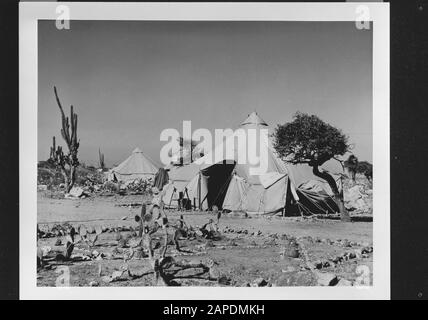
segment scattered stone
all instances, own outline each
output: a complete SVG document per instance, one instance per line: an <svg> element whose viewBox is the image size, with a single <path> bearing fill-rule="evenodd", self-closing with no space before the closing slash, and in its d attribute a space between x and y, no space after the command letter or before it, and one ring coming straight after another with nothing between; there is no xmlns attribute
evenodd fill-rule
<svg viewBox="0 0 428 320"><path fill-rule="evenodd" d="M89 284L90 287L95 287L99 286L99 283L96 281L91 281Z"/></svg>
<svg viewBox="0 0 428 320"><path fill-rule="evenodd" d="M315 264L311 262L307 262L306 265L306 269L311 270L317 269L317 268Z"/></svg>
<svg viewBox="0 0 428 320"><path fill-rule="evenodd" d="M97 235L101 235L99 234L103 233L103 228L101 226L97 225L96 227L95 225L95 232Z"/></svg>
<svg viewBox="0 0 428 320"><path fill-rule="evenodd" d="M116 232L115 236L115 240L118 241L123 238L122 237L122 236L120 232Z"/></svg>
<svg viewBox="0 0 428 320"><path fill-rule="evenodd" d="M212 240L208 240L205 244L205 247L214 247L215 246Z"/></svg>
<svg viewBox="0 0 428 320"><path fill-rule="evenodd" d="M318 285L323 286L335 286L338 282L339 280L336 275L332 273L328 273L316 272L317 280Z"/></svg>
<svg viewBox="0 0 428 320"><path fill-rule="evenodd" d="M334 257L331 261L336 264L340 263L342 261L342 257L338 256Z"/></svg>
<svg viewBox="0 0 428 320"><path fill-rule="evenodd" d="M38 191L47 191L48 188L47 185L38 185L37 188Z"/></svg>
<svg viewBox="0 0 428 320"><path fill-rule="evenodd" d="M129 239L128 243L129 247L134 248L135 248L141 245L142 239L140 238L132 238L130 239Z"/></svg>
<svg viewBox="0 0 428 320"><path fill-rule="evenodd" d="M350 240L344 239L342 242L342 246L345 247L351 247L351 245L349 241Z"/></svg>
<svg viewBox="0 0 428 320"><path fill-rule="evenodd" d="M288 257L295 258L299 258L300 254L299 250L296 248L288 248L290 249L286 250L286 254Z"/></svg>
<svg viewBox="0 0 428 320"><path fill-rule="evenodd" d="M230 239L227 243L228 246L237 246L237 245L234 239Z"/></svg>
<svg viewBox="0 0 428 320"><path fill-rule="evenodd" d="M292 266L288 266L284 269L282 269L282 270L283 273L294 272L298 270L294 267Z"/></svg>
<svg viewBox="0 0 428 320"><path fill-rule="evenodd" d="M205 248L205 244L198 244L200 245L196 245L195 248L197 249L204 250Z"/></svg>
<svg viewBox="0 0 428 320"><path fill-rule="evenodd" d="M338 281L337 286L351 286L354 284L350 281L342 278Z"/></svg>
<svg viewBox="0 0 428 320"><path fill-rule="evenodd" d="M197 236L202 237L203 235L202 231L198 230L196 230L195 233Z"/></svg>
<svg viewBox="0 0 428 320"><path fill-rule="evenodd" d="M355 259L356 257L356 256L355 252L351 252L347 255L349 255L349 259Z"/></svg>
<svg viewBox="0 0 428 320"><path fill-rule="evenodd" d="M261 278L258 278L253 281L251 286L254 287L263 287L268 285L268 282L264 279L260 277Z"/></svg>
<svg viewBox="0 0 428 320"><path fill-rule="evenodd" d="M365 247L361 249L361 254L365 254L373 252L373 248L371 247Z"/></svg>
<svg viewBox="0 0 428 320"><path fill-rule="evenodd" d="M123 270L119 271L114 271L111 276L103 276L101 277L102 281L107 283L114 282L120 280L123 275L125 271L126 270Z"/></svg>
<svg viewBox="0 0 428 320"><path fill-rule="evenodd" d="M356 249L354 252L356 259L361 259L361 250L360 249Z"/></svg>
<svg viewBox="0 0 428 320"><path fill-rule="evenodd" d="M118 247L121 248L127 247L127 240L123 238L120 238L118 241Z"/></svg>
<svg viewBox="0 0 428 320"><path fill-rule="evenodd" d="M78 198L84 195L84 191L83 188L79 187L74 187L70 190L69 194L70 196Z"/></svg>
<svg viewBox="0 0 428 320"><path fill-rule="evenodd" d="M231 283L231 279L224 275L222 275L217 278L217 282L221 285L230 285Z"/></svg>
<svg viewBox="0 0 428 320"><path fill-rule="evenodd" d="M137 259L141 259L145 257L143 250L136 250L135 253L134 258Z"/></svg>
<svg viewBox="0 0 428 320"><path fill-rule="evenodd" d="M89 261L93 260L87 255L81 254L74 254L70 257L71 259L72 260L76 262L79 261Z"/></svg>
<svg viewBox="0 0 428 320"><path fill-rule="evenodd" d="M264 245L271 246L275 246L277 244L275 239L269 239L271 240L266 240L264 243Z"/></svg>

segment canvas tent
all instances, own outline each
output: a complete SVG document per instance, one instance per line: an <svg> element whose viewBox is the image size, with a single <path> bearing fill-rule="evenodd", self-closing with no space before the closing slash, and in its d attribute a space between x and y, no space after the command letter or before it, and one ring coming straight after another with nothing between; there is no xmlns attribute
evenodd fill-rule
<svg viewBox="0 0 428 320"><path fill-rule="evenodd" d="M117 166L111 169L109 173L109 180L115 180L124 182L139 179L147 180L151 178L153 179L158 170L158 169L154 162L146 156L143 153L139 148L135 148L131 155L125 160Z"/></svg>
<svg viewBox="0 0 428 320"><path fill-rule="evenodd" d="M299 189L313 192L318 193L323 193L327 194L333 198L334 194L331 188L327 182L323 180L319 179L311 179L299 185ZM341 181L341 177L334 174L331 175L335 178L335 179L340 191L342 182Z"/></svg>
<svg viewBox="0 0 428 320"><path fill-rule="evenodd" d="M169 182L165 187L164 185L165 192L163 200L167 207L175 207L178 205L178 201L180 192L187 197L185 190L190 188L189 184L191 184L192 179L199 176L199 167L194 164L189 164L182 166L176 166L170 167L168 173L169 178ZM194 200L189 197L192 201Z"/></svg>
<svg viewBox="0 0 428 320"><path fill-rule="evenodd" d="M208 153L203 157L186 166L172 168L169 174L170 182L165 188L164 202L168 205L176 206L180 191L185 198L189 198L196 206L204 210L208 209L215 205L224 210L237 211L244 211L250 214L266 214L278 212L285 210L294 211L298 210L298 204L311 203L311 211L325 212L325 208L331 207L330 213L335 211L331 203L332 199L327 193L314 193L304 190L297 190L293 175L294 168L287 165L277 157L276 153L268 140L267 156L267 171L262 174L251 174L252 165L248 163L242 164L239 160L247 150L244 150L237 145L237 139L234 135L230 135L223 142L218 144ZM260 138L260 129L269 129L267 123L254 111L239 127L249 136L250 129L255 129L257 141ZM233 146L233 151L229 154L223 152L224 156L220 161L214 161L207 165L206 159L220 160L214 155L220 150L225 148L228 143ZM296 169L296 175L300 177L302 173ZM303 202L299 202L301 196Z"/></svg>
<svg viewBox="0 0 428 320"><path fill-rule="evenodd" d="M296 186L300 189L310 190L315 192L323 190L333 197L333 193L327 182L321 178L314 175L313 172L313 168L306 164L288 164L289 171ZM320 171L327 171L335 180L338 186L340 191L342 187L341 179L344 175L342 166L337 160L331 159L324 164L320 167Z"/></svg>

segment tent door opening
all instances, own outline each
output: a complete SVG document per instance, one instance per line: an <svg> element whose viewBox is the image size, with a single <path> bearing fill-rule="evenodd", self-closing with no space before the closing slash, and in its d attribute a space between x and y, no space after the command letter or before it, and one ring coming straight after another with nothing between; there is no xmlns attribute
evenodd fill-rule
<svg viewBox="0 0 428 320"><path fill-rule="evenodd" d="M207 178L207 193L206 200L208 204L208 208L211 209L215 205L220 209L222 209L223 202L227 192L232 174L234 167L235 169L236 162L230 163L226 161L211 166L205 169L201 172L203 176Z"/></svg>

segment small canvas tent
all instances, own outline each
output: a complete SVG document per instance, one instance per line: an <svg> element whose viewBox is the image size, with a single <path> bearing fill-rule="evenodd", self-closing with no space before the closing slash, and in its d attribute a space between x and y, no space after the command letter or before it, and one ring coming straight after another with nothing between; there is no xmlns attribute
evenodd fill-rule
<svg viewBox="0 0 428 320"><path fill-rule="evenodd" d="M314 175L313 172L313 168L306 164L288 164L288 168L292 177L293 181L298 188L317 192L319 190L323 190L332 196L333 192L327 182L321 178ZM335 179L340 191L342 187L341 184L341 179L344 175L342 166L337 160L331 159L324 164L320 167L320 171L327 171Z"/></svg>
<svg viewBox="0 0 428 320"><path fill-rule="evenodd" d="M146 156L143 153L139 148L135 148L131 155L119 165L111 169L109 173L109 180L115 180L124 182L139 179L147 180L151 177L153 179L158 170L158 169L154 162Z"/></svg>
<svg viewBox="0 0 428 320"><path fill-rule="evenodd" d="M191 180L198 176L199 172L199 167L194 164L188 164L183 166L173 166L169 168L168 177L169 175L169 183L164 186L165 192L163 199L164 202L167 207L175 207L178 205L178 201L180 193L182 193L183 197L187 197L185 190L187 186L187 190L190 188Z"/></svg>

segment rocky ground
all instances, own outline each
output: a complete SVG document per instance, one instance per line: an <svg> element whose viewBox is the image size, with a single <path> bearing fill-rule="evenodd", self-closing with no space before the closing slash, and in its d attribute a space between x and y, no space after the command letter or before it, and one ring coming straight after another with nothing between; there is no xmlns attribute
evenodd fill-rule
<svg viewBox="0 0 428 320"><path fill-rule="evenodd" d="M171 285L194 286L273 286L366 285L372 283L372 266L373 254L371 222L347 222L310 218L253 217L243 218L224 216L220 219L219 229L214 239L199 237L180 240L181 251L177 251L172 244L168 246L165 270ZM70 273L70 286L155 286L153 267L145 251L140 249L134 216L140 212L141 196L90 197L85 199L54 199L39 191L38 196L38 220L40 228L47 236L38 240L38 246L48 257L54 250L65 250L66 237L59 226L67 222L82 234L87 234L88 241L80 241L79 234L70 261L57 261L50 259L43 268L39 268L37 282L38 286L56 286L65 266ZM212 217L209 213L189 212L183 214L185 222L195 228L204 224ZM162 232L154 233L155 256L159 255L164 240ZM168 217L172 225L181 213L168 211ZM171 242L173 228L169 229L169 238ZM92 246L91 241L97 236L96 242Z"/></svg>
<svg viewBox="0 0 428 320"><path fill-rule="evenodd" d="M359 215L363 214L367 214L372 215L373 201L372 182L368 180L365 176L358 174L357 173L355 181L348 179L344 179L344 195L345 205L348 210L353 214Z"/></svg>

